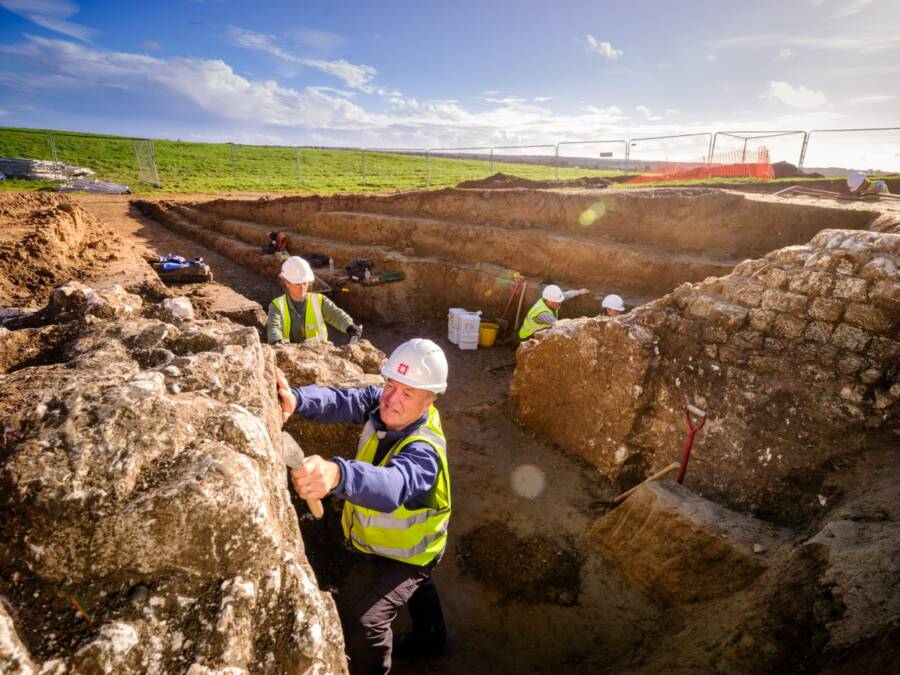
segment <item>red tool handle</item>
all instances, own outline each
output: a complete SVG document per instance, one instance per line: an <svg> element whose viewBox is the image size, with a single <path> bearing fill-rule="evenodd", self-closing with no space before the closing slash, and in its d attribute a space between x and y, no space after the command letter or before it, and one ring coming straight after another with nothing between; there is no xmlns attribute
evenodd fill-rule
<svg viewBox="0 0 900 675"><path fill-rule="evenodd" d="M695 427L692 422L690 408L694 407L689 405L689 409L684 411L684 416L688 429L688 433L685 440L684 448L680 463L679 471L676 480L677 483L682 484L686 473L688 463L690 456L695 435L704 425L707 418L705 413L702 414L699 424ZM698 409L694 408L699 412L703 412Z"/></svg>

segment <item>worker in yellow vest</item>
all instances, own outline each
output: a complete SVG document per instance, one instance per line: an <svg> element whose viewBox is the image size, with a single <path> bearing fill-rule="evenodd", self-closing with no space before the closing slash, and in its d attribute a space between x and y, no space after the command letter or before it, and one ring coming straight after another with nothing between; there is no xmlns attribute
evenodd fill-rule
<svg viewBox="0 0 900 675"><path fill-rule="evenodd" d="M290 471L293 486L302 499L319 499L330 493L344 500L342 523L344 536L351 545L375 564L376 576L350 610L344 623L351 674L388 673L394 658L418 658L436 656L444 649L446 632L439 598L431 574L445 550L451 511L450 479L445 438L434 399L446 390L448 365L440 346L427 339L411 339L396 348L381 370L386 386L344 390L313 385L292 389L281 372L277 371L277 388L284 422L295 412L314 422L364 424L355 459L308 457L301 468ZM411 633L394 640L391 625L401 607L408 604L414 627Z"/></svg>
<svg viewBox="0 0 900 675"><path fill-rule="evenodd" d="M351 343L356 342L361 334L362 328L356 325L348 314L322 294L311 292L309 288L315 277L308 262L299 256L291 256L283 263L279 277L285 293L272 301L268 309L267 328L267 339L269 344L274 344L328 341L327 323L349 335Z"/></svg>
<svg viewBox="0 0 900 675"><path fill-rule="evenodd" d="M588 289L585 288L563 292L558 285L551 284L544 287L541 296L527 313L519 330L519 338L524 341L533 337L537 332L548 329L557 321L559 308L565 300L588 293Z"/></svg>
<svg viewBox="0 0 900 675"><path fill-rule="evenodd" d="M889 188L884 180L874 180L869 178L864 172L856 171L850 173L847 179L848 188L851 194L860 196L867 195L890 194Z"/></svg>

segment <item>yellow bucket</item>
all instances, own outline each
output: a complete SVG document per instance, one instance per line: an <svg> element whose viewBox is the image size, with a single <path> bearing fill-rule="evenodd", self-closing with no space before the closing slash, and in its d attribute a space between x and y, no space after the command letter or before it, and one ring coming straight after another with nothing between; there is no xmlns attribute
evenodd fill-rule
<svg viewBox="0 0 900 675"><path fill-rule="evenodd" d="M479 345L482 347L493 347L499 328L498 324L489 322L481 322L479 329Z"/></svg>

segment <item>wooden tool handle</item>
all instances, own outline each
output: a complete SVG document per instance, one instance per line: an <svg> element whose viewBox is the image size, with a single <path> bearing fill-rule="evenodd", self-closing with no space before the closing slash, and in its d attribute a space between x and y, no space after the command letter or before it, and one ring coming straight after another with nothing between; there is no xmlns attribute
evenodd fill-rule
<svg viewBox="0 0 900 675"><path fill-rule="evenodd" d="M658 480L679 467L679 462L673 462L673 463L652 475L637 485L616 497L613 501L614 504L618 504L625 499L639 488L647 483Z"/></svg>
<svg viewBox="0 0 900 675"><path fill-rule="evenodd" d="M322 503L320 499L305 499L306 503L309 509L313 516L317 519L321 519L324 515L324 511Z"/></svg>

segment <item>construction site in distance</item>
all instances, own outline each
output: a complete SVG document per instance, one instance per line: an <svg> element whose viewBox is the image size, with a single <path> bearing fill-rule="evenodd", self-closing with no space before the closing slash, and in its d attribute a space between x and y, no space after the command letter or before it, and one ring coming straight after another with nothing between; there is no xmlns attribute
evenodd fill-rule
<svg viewBox="0 0 900 675"><path fill-rule="evenodd" d="M394 658L393 673L896 673L900 646L900 200L838 198L820 188L754 182L749 188L659 187L615 190L592 185L555 189L501 185L367 195L160 198L0 191L0 671L13 673L348 673L345 636L365 584L379 573L375 558L350 549L343 498L323 497L324 516L311 516L296 469L317 455L340 462L361 458L366 438L362 417L346 424L323 424L287 409L275 373L281 369L302 406L308 387L384 388L387 358L413 338L428 338L447 356L446 393L435 392L452 477L452 519L433 579L440 590L447 646L423 659ZM303 257L315 280L308 287L350 316L357 331L331 330L331 340L271 340L272 304L290 256ZM531 339L518 339L524 321L553 284L569 293L556 321ZM415 628L405 609L395 618L394 636ZM480 344L463 339L459 321L472 320ZM620 295L625 312L608 312L605 298ZM294 463L283 430L303 448Z"/></svg>

